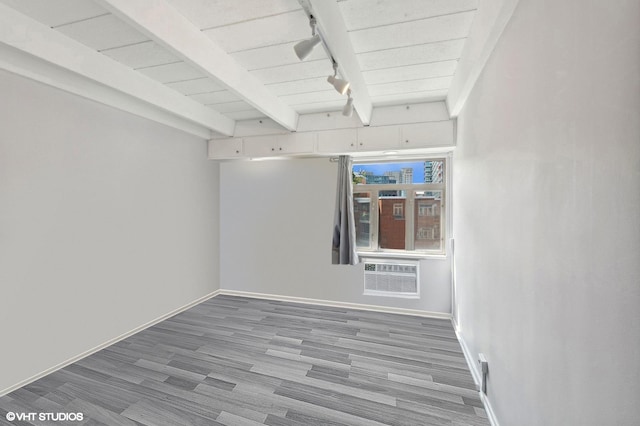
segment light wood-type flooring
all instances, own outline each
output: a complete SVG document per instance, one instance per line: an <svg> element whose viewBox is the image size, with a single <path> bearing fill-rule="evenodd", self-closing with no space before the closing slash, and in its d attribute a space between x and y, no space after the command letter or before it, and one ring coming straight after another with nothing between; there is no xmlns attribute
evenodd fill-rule
<svg viewBox="0 0 640 426"><path fill-rule="evenodd" d="M301 426L324 425L489 425L486 416L450 321L445 320L232 296L219 295L209 300L0 398L0 424L131 425L246 425ZM42 422L38 420L12 423L5 419L15 413L83 413L83 420L71 422Z"/></svg>

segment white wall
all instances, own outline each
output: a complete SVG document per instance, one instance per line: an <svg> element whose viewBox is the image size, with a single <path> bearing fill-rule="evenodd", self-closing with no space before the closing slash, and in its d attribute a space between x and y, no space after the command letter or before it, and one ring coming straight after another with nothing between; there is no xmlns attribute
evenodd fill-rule
<svg viewBox="0 0 640 426"><path fill-rule="evenodd" d="M144 119L138 118L5 72L0 72L0 258L0 392L28 378L218 289L218 165L207 160L205 141Z"/></svg>
<svg viewBox="0 0 640 426"><path fill-rule="evenodd" d="M481 351L489 361L488 398L501 425L640 425L640 48L640 3L636 1L521 1L459 118L458 146L454 156L454 230L456 241L456 274L458 320L462 336L474 357Z"/></svg>
<svg viewBox="0 0 640 426"><path fill-rule="evenodd" d="M403 299L363 295L363 266L331 265L331 245L337 173L337 165L326 158L221 163L221 217L221 288L226 289L343 302L356 303L449 313L451 304L450 263L448 259L421 261L421 299Z"/></svg>

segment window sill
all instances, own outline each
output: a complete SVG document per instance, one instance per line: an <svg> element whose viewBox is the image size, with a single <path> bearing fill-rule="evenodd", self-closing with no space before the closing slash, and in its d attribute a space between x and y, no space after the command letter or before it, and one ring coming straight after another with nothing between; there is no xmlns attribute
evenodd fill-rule
<svg viewBox="0 0 640 426"><path fill-rule="evenodd" d="M358 251L357 253L359 257L366 258L374 258L397 259L420 260L434 259L435 260L447 260L447 254L436 254L405 252L395 252L373 251Z"/></svg>

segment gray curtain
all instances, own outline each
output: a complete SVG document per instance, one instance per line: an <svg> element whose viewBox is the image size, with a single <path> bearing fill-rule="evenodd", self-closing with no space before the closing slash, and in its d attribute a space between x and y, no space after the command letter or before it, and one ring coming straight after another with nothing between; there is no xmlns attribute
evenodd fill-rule
<svg viewBox="0 0 640 426"><path fill-rule="evenodd" d="M332 264L354 265L359 262L356 244L356 235L353 204L352 173L351 169L352 165L351 157L347 156L340 156L339 160L335 215L334 220L332 252Z"/></svg>

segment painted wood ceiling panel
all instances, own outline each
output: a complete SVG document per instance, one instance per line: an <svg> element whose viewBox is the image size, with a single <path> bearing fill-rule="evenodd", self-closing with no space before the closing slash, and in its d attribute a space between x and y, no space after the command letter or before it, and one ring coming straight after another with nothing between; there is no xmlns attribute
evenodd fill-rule
<svg viewBox="0 0 640 426"><path fill-rule="evenodd" d="M108 11L92 1L81 0L0 0L0 2L50 27L55 27L103 15L108 14Z"/></svg>
<svg viewBox="0 0 640 426"><path fill-rule="evenodd" d="M310 38L311 32L308 19L303 10L275 15L202 31L228 53L285 43Z"/></svg>
<svg viewBox="0 0 640 426"><path fill-rule="evenodd" d="M190 95L225 90L222 86L213 80L207 77L201 77L197 78L169 83L166 85L185 95Z"/></svg>
<svg viewBox="0 0 640 426"><path fill-rule="evenodd" d="M257 118L266 118L266 116L261 112L255 109L252 110L244 111L231 112L225 113L225 116L237 120L245 120Z"/></svg>
<svg viewBox="0 0 640 426"><path fill-rule="evenodd" d="M320 77L275 83L266 86L275 94L279 96L321 91L331 87L327 81L327 76L322 76Z"/></svg>
<svg viewBox="0 0 640 426"><path fill-rule="evenodd" d="M442 61L460 59L465 41L465 39L453 40L382 50L358 54L357 57L362 71L366 71L386 68L390 66L403 66Z"/></svg>
<svg viewBox="0 0 640 426"><path fill-rule="evenodd" d="M269 46L232 53L231 56L246 69L250 71L267 68L292 64L301 63L294 51L294 46L297 42L287 43ZM323 59L328 60L326 53L322 48L319 47L313 50L305 62Z"/></svg>
<svg viewBox="0 0 640 426"><path fill-rule="evenodd" d="M148 41L140 43L113 49L104 50L101 52L117 61L134 69L149 67L178 62L180 59L153 41Z"/></svg>
<svg viewBox="0 0 640 426"><path fill-rule="evenodd" d="M205 93L195 94L188 97L198 102L202 103L206 105L210 105L231 102L242 100L238 96L227 90L218 91Z"/></svg>
<svg viewBox="0 0 640 426"><path fill-rule="evenodd" d="M242 101L235 101L233 102L219 103L214 105L210 105L209 107L219 112L224 114L232 112L245 111L253 110L254 108L246 102Z"/></svg>
<svg viewBox="0 0 640 426"><path fill-rule="evenodd" d="M420 79L438 77L453 76L457 65L457 60L446 61L424 64L395 67L364 72L363 74L365 81L368 85Z"/></svg>
<svg viewBox="0 0 640 426"><path fill-rule="evenodd" d="M169 64L162 65L138 69L138 71L148 76L149 77L162 83L168 83L184 81L205 77L204 74L190 65L184 62L178 62Z"/></svg>
<svg viewBox="0 0 640 426"><path fill-rule="evenodd" d="M242 22L250 21L272 15L277 15L301 9L297 0L243 0L240 2L237 0L168 0L175 8L192 22L197 27L202 30L214 28Z"/></svg>
<svg viewBox="0 0 640 426"><path fill-rule="evenodd" d="M278 83L313 78L322 76L326 77L333 74L333 70L331 64L328 60L318 60L316 61L307 61L294 64L252 71L251 73L259 79L265 84Z"/></svg>
<svg viewBox="0 0 640 426"><path fill-rule="evenodd" d="M347 28L348 36L358 61L354 68L357 74L358 64L372 102L376 105L390 105L444 99L475 15L478 0L344 0L337 3ZM336 93L325 79L334 72L325 50L319 45L305 61L299 61L292 48L298 41L309 38L311 34L308 18L297 0L165 0L243 67L266 86L268 90L299 113L340 111L346 102L346 96ZM10 6L121 63L231 118L243 120L266 117L265 112L259 111L236 95L233 87L226 87L196 66L182 61L180 54L165 49L162 41L153 41L91 0L0 0Z"/></svg>
<svg viewBox="0 0 640 426"><path fill-rule="evenodd" d="M418 80L406 81L381 84L371 85L367 86L372 97L387 95L392 95L405 94L422 91L437 90L447 90L453 77L442 77L440 78L422 79Z"/></svg>
<svg viewBox="0 0 640 426"><path fill-rule="evenodd" d="M305 103L330 102L341 102L344 104L346 100L345 96L330 88L330 90L315 92L296 94L288 95L280 97L282 100L290 105L297 105Z"/></svg>
<svg viewBox="0 0 640 426"><path fill-rule="evenodd" d="M293 106L298 113L302 114L322 112L336 112L337 114L341 114L335 111L341 111L345 103L343 99L339 102L333 101L324 102L308 103L296 105Z"/></svg>
<svg viewBox="0 0 640 426"><path fill-rule="evenodd" d="M352 45L356 53L370 52L381 50L463 38L467 36L475 13L472 11L397 24L372 28L358 31L353 31L349 33Z"/></svg>
<svg viewBox="0 0 640 426"><path fill-rule="evenodd" d="M380 26L412 21L466 11L475 10L477 6L477 0L378 0L374 1L368 0L349 0L338 3L348 30L352 31Z"/></svg>
<svg viewBox="0 0 640 426"><path fill-rule="evenodd" d="M60 26L55 29L83 44L99 51L139 43L149 39L113 15L109 14Z"/></svg>

